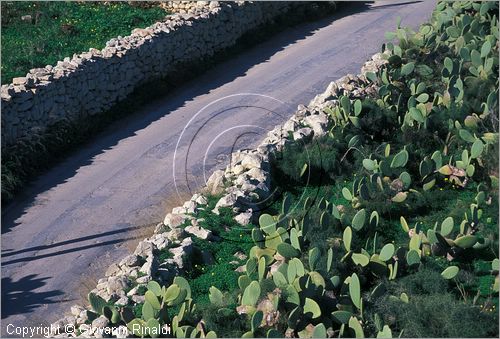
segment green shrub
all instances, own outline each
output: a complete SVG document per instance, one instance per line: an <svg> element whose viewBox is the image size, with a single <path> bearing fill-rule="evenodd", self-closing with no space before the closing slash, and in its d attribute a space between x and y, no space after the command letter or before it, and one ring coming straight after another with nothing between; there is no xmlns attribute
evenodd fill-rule
<svg viewBox="0 0 500 339"><path fill-rule="evenodd" d="M383 317L384 321L392 327L394 332L398 333L403 330L402 336L420 338L431 337L448 338L459 337L496 337L498 334L498 314L491 312L482 312L478 306L472 306L456 300L451 294L440 292L440 293L417 295L410 296L410 303L405 303L400 301L387 298L378 301L374 311L378 313Z"/></svg>

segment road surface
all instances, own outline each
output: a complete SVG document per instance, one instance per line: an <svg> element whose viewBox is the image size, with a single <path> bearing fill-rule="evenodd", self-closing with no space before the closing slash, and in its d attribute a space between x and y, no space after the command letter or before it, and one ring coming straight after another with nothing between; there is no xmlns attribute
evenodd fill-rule
<svg viewBox="0 0 500 339"><path fill-rule="evenodd" d="M393 1L346 6L334 15L316 22L306 23L287 30L221 64L129 117L116 123L73 155L39 178L15 201L2 211L2 336L6 335L6 325L33 325L52 322L61 316L73 303L81 303L87 292L95 286L95 278L102 277L107 266L127 254L140 238L145 238L153 225L161 220L168 211L197 188L214 168L224 166L231 151L256 145L266 132L289 117L300 103L307 103L331 82L349 73L358 73L364 61L380 49L386 31L394 30L397 16L402 17L402 24L414 27L428 19L435 1Z"/></svg>

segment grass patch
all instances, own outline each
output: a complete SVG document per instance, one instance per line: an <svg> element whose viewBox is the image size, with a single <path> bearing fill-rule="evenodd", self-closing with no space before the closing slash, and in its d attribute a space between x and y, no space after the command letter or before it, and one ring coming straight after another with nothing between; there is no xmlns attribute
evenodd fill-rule
<svg viewBox="0 0 500 339"><path fill-rule="evenodd" d="M9 84L14 77L24 76L30 69L54 65L57 61L86 51L90 48L102 49L107 41L114 37L130 35L132 29L146 27L163 18L169 13L152 2L149 6L134 5L126 2L113 2L106 4L99 2L90 2L50 1L46 2L18 1L6 1L1 4L2 17L1 21L2 29L2 38L1 47L2 51L1 84Z"/></svg>

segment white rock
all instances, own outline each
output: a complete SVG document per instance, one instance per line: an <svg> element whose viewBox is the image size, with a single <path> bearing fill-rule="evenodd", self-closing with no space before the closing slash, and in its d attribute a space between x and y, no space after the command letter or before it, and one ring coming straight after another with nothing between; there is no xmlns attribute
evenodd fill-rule
<svg viewBox="0 0 500 339"><path fill-rule="evenodd" d="M253 168L246 172L247 175L256 180L260 182L266 182L268 178L268 173L259 168Z"/></svg>
<svg viewBox="0 0 500 339"><path fill-rule="evenodd" d="M104 316L102 315L92 321L92 327L97 328L103 328L109 325L109 320Z"/></svg>
<svg viewBox="0 0 500 339"><path fill-rule="evenodd" d="M311 115L304 118L304 123L311 127L313 129L315 137L319 137L325 135L327 132L328 122L328 118L326 114L322 113L315 115Z"/></svg>
<svg viewBox="0 0 500 339"><path fill-rule="evenodd" d="M250 209L245 212L239 214L234 217L234 220L238 222L239 224L243 225L247 225L251 222L252 216L252 210Z"/></svg>
<svg viewBox="0 0 500 339"><path fill-rule="evenodd" d="M153 244L147 241L141 241L136 248L134 252L135 255L143 257L149 257L153 256Z"/></svg>
<svg viewBox="0 0 500 339"><path fill-rule="evenodd" d="M188 233L193 235L201 239L205 239L203 240L210 239L212 236L212 232L199 226L188 226L183 230Z"/></svg>
<svg viewBox="0 0 500 339"><path fill-rule="evenodd" d="M212 195L216 195L221 193L224 189L226 181L223 170L216 170L208 179L206 184L208 193Z"/></svg>
<svg viewBox="0 0 500 339"><path fill-rule="evenodd" d="M77 316L77 317L80 316L81 312L85 310L82 306L76 305L72 305L70 309L72 315Z"/></svg>
<svg viewBox="0 0 500 339"><path fill-rule="evenodd" d="M166 226L172 229L178 227L183 224L187 217L185 214L176 214L168 213L165 218L163 222Z"/></svg>
<svg viewBox="0 0 500 339"><path fill-rule="evenodd" d="M311 128L305 127L294 132L293 135L294 140L298 140L305 139L305 141L309 140L312 135L313 135L313 131Z"/></svg>

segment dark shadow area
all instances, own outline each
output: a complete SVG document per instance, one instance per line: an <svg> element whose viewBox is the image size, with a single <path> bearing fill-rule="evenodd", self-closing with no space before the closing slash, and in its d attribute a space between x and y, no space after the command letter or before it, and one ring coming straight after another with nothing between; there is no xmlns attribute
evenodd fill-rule
<svg viewBox="0 0 500 339"><path fill-rule="evenodd" d="M1 297L2 295L1 306L1 318L4 319L10 316L18 314L25 314L33 312L37 308L46 304L51 304L60 302L62 300L56 300L64 293L58 290L46 292L35 292L33 291L45 285L48 277L38 277L34 274L23 277L19 281L14 281L8 277L1 279L2 288Z"/></svg>
<svg viewBox="0 0 500 339"><path fill-rule="evenodd" d="M139 227L129 227L125 228L101 233L82 237L80 238L63 241L55 243L48 245L44 245L36 246L20 250L14 251L11 249L6 249L2 251L2 259L11 256L16 255L27 252L38 251L44 250L56 247L85 241L117 234L127 232L141 228Z"/></svg>
<svg viewBox="0 0 500 339"><path fill-rule="evenodd" d="M23 258L14 259L9 261L2 261L2 266L6 267L5 266L17 263L24 262L30 262L41 259L65 254L69 253L76 252L92 248L105 246L117 244L124 242L141 238L142 239L143 237L136 236L134 237L120 238L103 242L77 247L41 255L32 256L28 256Z"/></svg>
<svg viewBox="0 0 500 339"><path fill-rule="evenodd" d="M370 9L369 2L355 2L340 5L336 12L322 19L316 21L298 24L270 38L269 35L278 28L260 29L259 34L250 32L243 37L234 48L211 60L209 64L204 63L197 66L190 65L189 73L186 69L181 69L178 75L171 76L166 83L144 85L127 99L117 105L115 110L126 111L133 107L135 112L109 123L98 131L82 138L82 143L72 147L57 160L58 167L54 167L55 163L50 164L51 170L40 176L34 181L9 204L2 209L2 234L9 232L17 225L16 221L36 200L37 195L64 182L75 175L79 168L91 164L96 156L117 145L120 140L133 136L137 131L142 129L199 96L206 94L218 87L244 75L249 69L258 64L265 62L273 55L282 50L287 46L314 34L316 30L328 26L334 21ZM183 87L177 87L178 82L184 82ZM186 82L183 79L193 79L196 75L197 79ZM272 39L272 44L266 41ZM263 39L266 34L268 39Z"/></svg>

